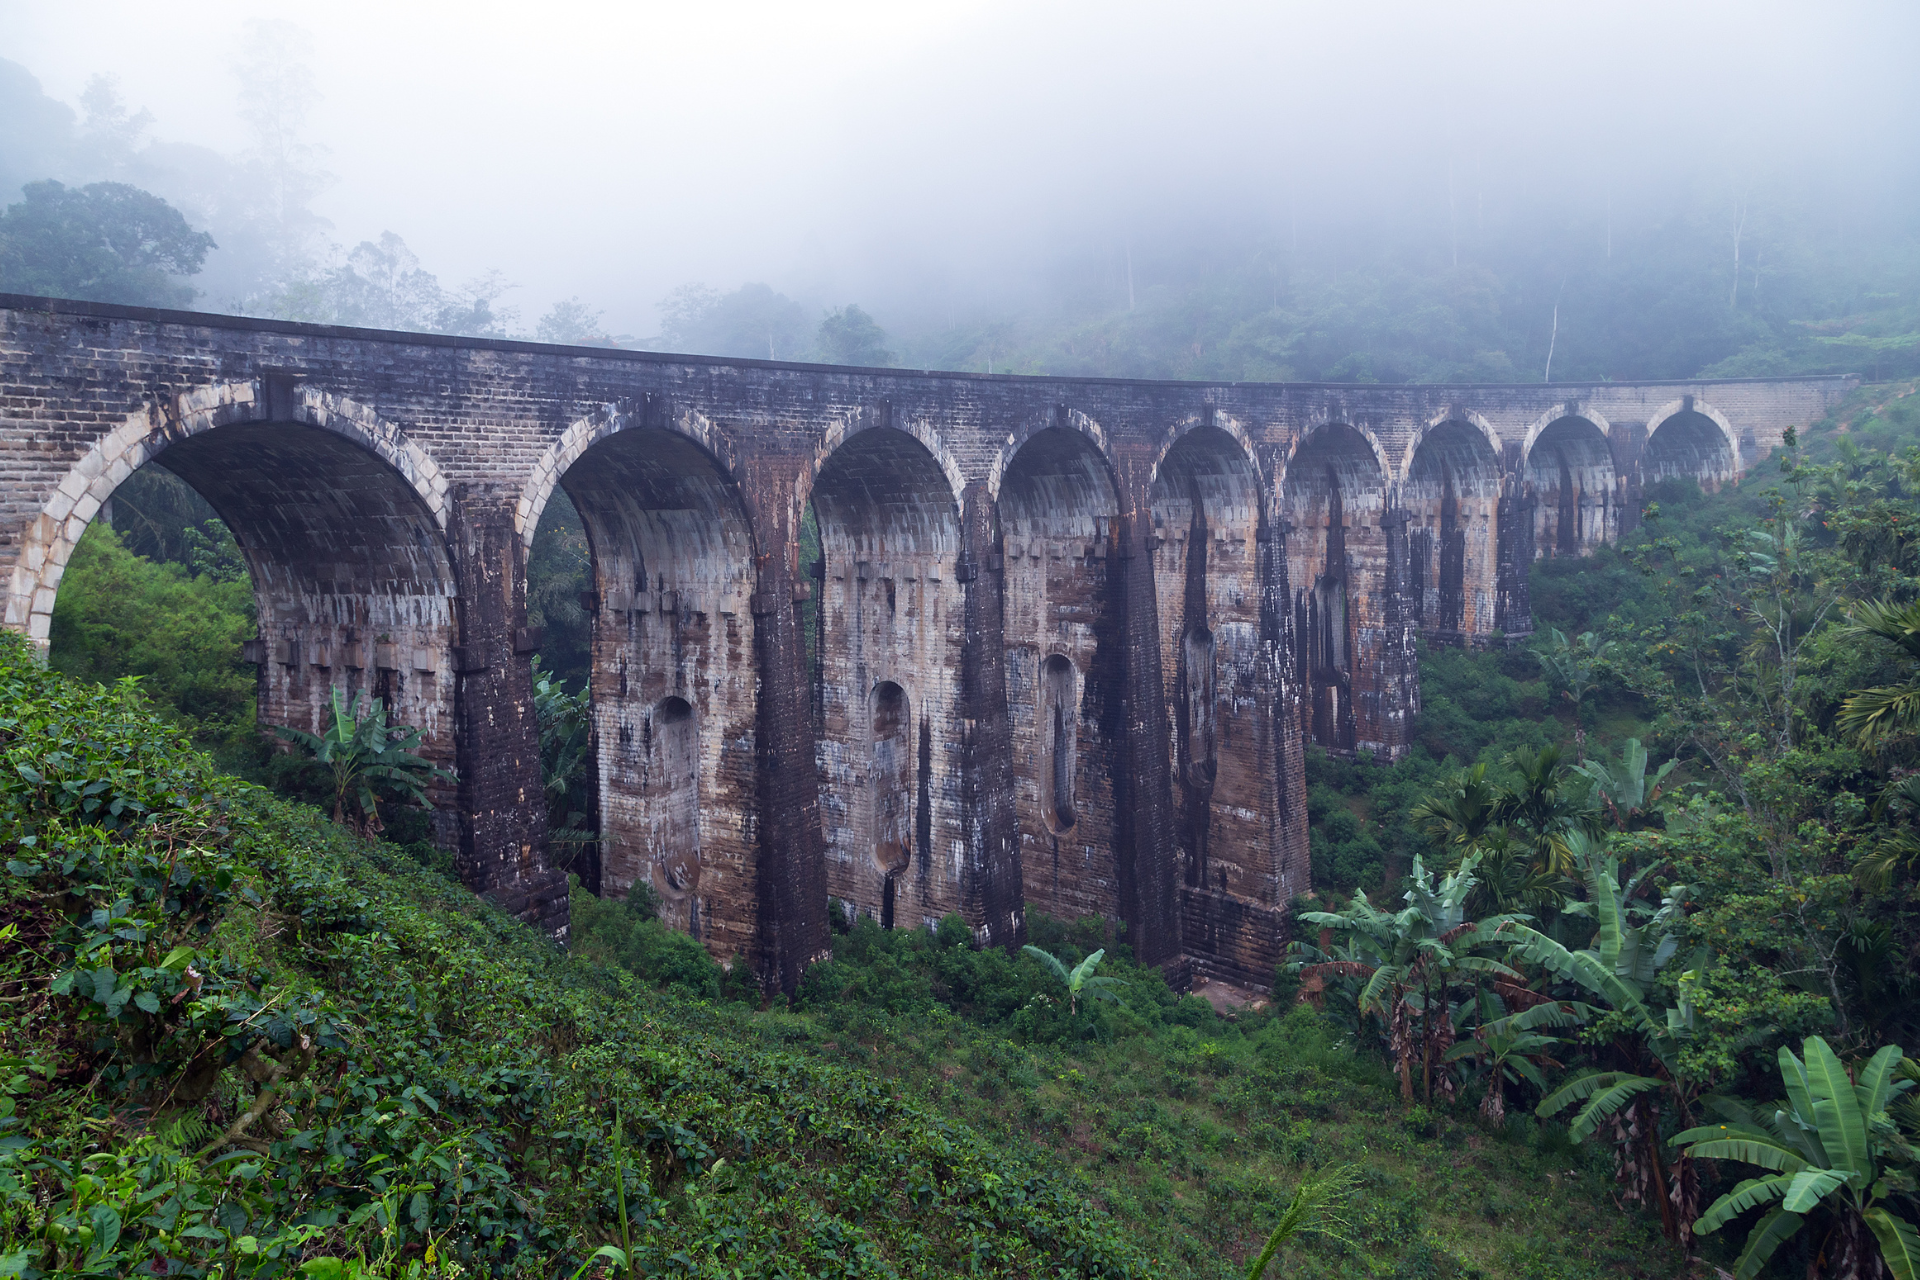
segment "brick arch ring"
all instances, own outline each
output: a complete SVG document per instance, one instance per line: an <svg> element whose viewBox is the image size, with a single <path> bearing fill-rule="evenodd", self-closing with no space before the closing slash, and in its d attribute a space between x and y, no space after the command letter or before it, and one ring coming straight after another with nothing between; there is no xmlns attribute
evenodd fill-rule
<svg viewBox="0 0 1920 1280"><path fill-rule="evenodd" d="M515 527L525 547L531 549L542 514L562 476L591 448L609 436L644 425L644 407L631 401L608 402L569 425L557 440L542 453L529 472L515 510ZM703 413L683 407L663 427L697 444L713 461L730 488L737 492L738 471L729 441Z"/></svg>
<svg viewBox="0 0 1920 1280"><path fill-rule="evenodd" d="M98 440L72 465L26 533L14 568L6 605L5 626L26 632L38 647L47 645L57 587L75 547L100 508L127 477L175 443L225 426L271 422L263 381L256 379L210 384L160 400L152 400ZM431 456L368 406L305 384L293 385L290 421L338 434L381 458L410 486L443 532L448 525L448 481Z"/></svg>
<svg viewBox="0 0 1920 1280"><path fill-rule="evenodd" d="M1181 419L1174 424L1156 452L1148 484L1158 480L1166 459L1179 441L1196 429L1211 426L1228 434L1238 445L1255 477L1264 503L1267 477L1260 456L1245 425L1231 415L1216 411L1210 415L1192 414Z"/></svg>
<svg viewBox="0 0 1920 1280"><path fill-rule="evenodd" d="M863 413L834 419L828 426L817 445L812 463L802 478L796 496L800 509L811 501L811 493L820 473L841 446L865 431L891 429L907 434L928 450L946 480L958 520L967 483L964 472L931 421L923 418L894 423L890 428L870 419L870 415Z"/></svg>
<svg viewBox="0 0 1920 1280"><path fill-rule="evenodd" d="M1456 409L1450 409L1429 420L1409 441L1400 466L1391 478L1396 486L1404 486L1411 478L1412 468L1422 447L1433 432L1450 422L1460 422L1477 430L1487 443L1494 460L1494 468L1498 471L1504 447L1498 433L1483 416L1475 412Z"/></svg>
<svg viewBox="0 0 1920 1280"><path fill-rule="evenodd" d="M1533 448L1540 434L1555 422L1569 418L1580 419L1597 428L1603 438L1611 447L1612 431L1610 421L1589 405L1577 402L1566 402L1542 414L1526 431L1522 452L1522 475L1530 467Z"/></svg>
<svg viewBox="0 0 1920 1280"><path fill-rule="evenodd" d="M1676 399L1664 405L1650 416L1647 426L1647 440L1650 444L1655 431L1668 420L1690 410L1714 422L1726 441L1735 472L1740 471L1741 453L1738 437L1731 423L1721 412L1697 397L1688 396Z"/></svg>
<svg viewBox="0 0 1920 1280"><path fill-rule="evenodd" d="M1038 415L1022 423L1009 433L990 467L987 484L990 495L998 502L1006 471L1021 449L1035 436L1046 430L1060 427L1077 432L1089 441L1100 457L1108 483L1117 497L1118 485L1107 437L1098 422L1079 410L1068 410L1062 419L1052 414Z"/></svg>
<svg viewBox="0 0 1920 1280"><path fill-rule="evenodd" d="M1342 427L1359 435L1365 440L1380 472L1383 500L1396 482L1396 472L1389 460L1388 451L1375 432L1368 428L1353 422L1336 419L1330 419L1315 425L1295 438L1288 449L1283 464L1275 478L1275 491L1283 494L1293 462L1303 448L1319 434L1331 428Z"/></svg>

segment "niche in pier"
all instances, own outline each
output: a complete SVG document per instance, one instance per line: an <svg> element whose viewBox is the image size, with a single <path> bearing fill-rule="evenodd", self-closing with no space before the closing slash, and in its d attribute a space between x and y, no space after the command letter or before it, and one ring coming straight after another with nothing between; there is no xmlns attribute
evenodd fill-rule
<svg viewBox="0 0 1920 1280"><path fill-rule="evenodd" d="M891 928L896 883L911 862L912 838L912 760L909 699L899 684L889 681L876 685L870 696L870 777L874 840L874 861L885 879L882 908L882 926Z"/></svg>
<svg viewBox="0 0 1920 1280"><path fill-rule="evenodd" d="M1315 595L1317 625L1314 648L1316 666L1334 676L1345 677L1351 674L1348 648L1349 630L1347 611L1346 583L1343 578L1324 576L1316 582Z"/></svg>
<svg viewBox="0 0 1920 1280"><path fill-rule="evenodd" d="M1076 745L1078 716L1077 673L1073 663L1062 654L1052 654L1041 664L1038 735L1042 749L1043 817L1049 829L1059 835L1071 829L1077 821L1075 798Z"/></svg>
<svg viewBox="0 0 1920 1280"><path fill-rule="evenodd" d="M1217 775L1217 739L1216 641L1213 633L1205 627L1193 627L1183 636L1179 674L1181 722L1180 762L1183 778L1187 785L1202 793L1210 792Z"/></svg>
<svg viewBox="0 0 1920 1280"><path fill-rule="evenodd" d="M648 721L650 754L659 798L655 811L658 825L652 837L656 888L671 901L685 900L696 891L700 876L699 816L699 746L695 715L689 702L675 695L659 701ZM698 936L697 915L689 919L689 931Z"/></svg>

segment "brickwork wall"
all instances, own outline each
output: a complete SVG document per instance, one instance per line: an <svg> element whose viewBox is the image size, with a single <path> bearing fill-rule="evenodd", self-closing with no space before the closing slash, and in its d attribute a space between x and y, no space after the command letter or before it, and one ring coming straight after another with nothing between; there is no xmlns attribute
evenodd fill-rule
<svg viewBox="0 0 1920 1280"><path fill-rule="evenodd" d="M587 520L596 558L595 717L607 889L644 874L666 890L672 920L785 987L826 947L828 890L869 911L911 926L960 910L983 940L1011 946L1023 935L1022 903L1117 916L1144 959L1262 979L1283 946L1285 904L1307 884L1302 742L1395 752L1418 702L1414 631L1475 642L1530 626L1524 569L1535 554L1577 553L1631 525L1646 487L1671 474L1719 483L1847 394L1848 380L1529 387L1358 387L1179 384L839 369L400 335L0 296L0 554L8 624L44 642L62 570L87 525L126 475L149 462L172 467L215 501L246 550L259 597L262 719L314 723L332 686L385 696L460 773L439 807L466 881L531 919L564 929L564 882L547 858L524 607L526 551L548 496L564 482ZM802 602L819 589L825 731L815 734ZM1302 660L1329 640L1324 588L1344 588L1345 665ZM809 501L821 517L827 574L816 582L798 562L798 528ZM1070 432L1078 453L1022 452L1048 431Z"/></svg>

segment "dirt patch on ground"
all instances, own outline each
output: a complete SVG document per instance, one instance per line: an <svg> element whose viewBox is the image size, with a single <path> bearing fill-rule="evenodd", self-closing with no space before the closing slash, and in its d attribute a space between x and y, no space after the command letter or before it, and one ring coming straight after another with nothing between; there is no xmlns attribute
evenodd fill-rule
<svg viewBox="0 0 1920 1280"><path fill-rule="evenodd" d="M1234 985L1220 979L1196 975L1190 992L1207 1000L1217 1013L1231 1017L1243 1011L1255 1011L1266 1008L1271 1002L1269 994Z"/></svg>

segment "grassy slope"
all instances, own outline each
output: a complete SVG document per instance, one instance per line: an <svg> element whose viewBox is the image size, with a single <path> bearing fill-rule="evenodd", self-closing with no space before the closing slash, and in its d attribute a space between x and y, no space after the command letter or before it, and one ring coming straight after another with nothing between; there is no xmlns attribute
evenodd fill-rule
<svg viewBox="0 0 1920 1280"><path fill-rule="evenodd" d="M645 1267L665 1275L1232 1275L1303 1165L1352 1160L1363 1172L1354 1250L1321 1245L1313 1266L1325 1274L1657 1275L1673 1261L1642 1222L1613 1212L1602 1171L1546 1136L1494 1135L1447 1116L1404 1116L1386 1078L1308 1014L1188 1027L1198 1011L1144 986L1115 1039L1030 1048L940 1009L889 1013L821 991L798 1013L692 1001L654 991L623 970L566 956L451 883L381 846L359 844L309 810L222 781L142 712L34 668L19 644L0 641L0 835L10 847L3 915L22 930L5 960L0 1042L17 1108L0 1149L8 1261L33 1269L123 1274L158 1257L274 1275L302 1250L421 1261L427 1240L471 1269L548 1275L618 1234L610 1136L617 1103L633 1155L626 1186ZM288 1084L242 1144L207 1142L258 1097L246 1065L291 1060L300 1035L321 1045L305 1078ZM87 779L150 810L115 827L84 811ZM191 949L193 971L165 959L177 943ZM888 945L938 947L932 935L910 934Z"/></svg>

